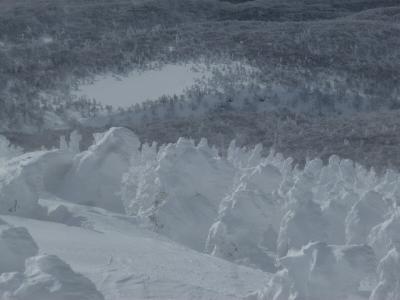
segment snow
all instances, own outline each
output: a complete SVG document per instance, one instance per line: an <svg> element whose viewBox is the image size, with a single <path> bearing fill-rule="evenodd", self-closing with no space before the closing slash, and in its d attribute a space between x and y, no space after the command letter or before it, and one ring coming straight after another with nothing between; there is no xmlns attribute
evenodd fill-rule
<svg viewBox="0 0 400 300"><path fill-rule="evenodd" d="M78 98L94 99L104 105L110 105L116 107L127 108L136 104L141 104L149 100L156 100L163 96L183 96L193 88L199 88L203 90L208 90L213 89L218 92L224 92L228 93L235 89L236 96L240 99L245 99L248 95L248 88L257 86L261 89L265 89L266 85L255 79L256 74L260 75L260 70L243 61L228 60L218 63L211 63L204 59L200 59L182 64L168 64L161 66L150 64L146 70L135 70L124 76L116 76L112 74L106 74L97 77L91 82L82 84L74 94ZM208 97L211 105L216 103L215 96ZM241 101L238 103L231 104L242 106Z"/></svg>
<svg viewBox="0 0 400 300"><path fill-rule="evenodd" d="M31 236L25 228L21 227L13 227L9 225L2 220L1 220L0 231L0 273L3 273L17 271L22 271L24 268L24 263L26 259L37 254L39 249Z"/></svg>
<svg viewBox="0 0 400 300"><path fill-rule="evenodd" d="M365 243L367 239L368 234L373 227L384 221L385 215L388 211L384 201L383 200L383 196L379 193L374 191L370 191L361 199L353 206L346 219L346 237L347 243Z"/></svg>
<svg viewBox="0 0 400 300"><path fill-rule="evenodd" d="M0 135L0 165L12 158L22 154L22 149L19 148L12 145L11 144L5 136Z"/></svg>
<svg viewBox="0 0 400 300"><path fill-rule="evenodd" d="M279 204L279 199L275 193L279 186L281 174L278 169L270 165L256 167L250 174L241 178L242 183L232 193L223 199L220 205L218 220L211 228L209 234L206 247L207 251L215 255L232 261L239 262L255 267L259 267L267 271L272 272L276 270L274 258L268 256L268 251L272 252L276 252L277 232L279 229L279 217L280 213ZM271 179L265 184L260 183L262 175Z"/></svg>
<svg viewBox="0 0 400 300"><path fill-rule="evenodd" d="M40 255L26 259L25 273L3 273L0 278L0 291L6 299L31 300L64 300L71 299L94 300L104 300L104 298L96 289L95 285L89 280L80 274L76 273L64 262L55 255Z"/></svg>
<svg viewBox="0 0 400 300"><path fill-rule="evenodd" d="M142 152L141 164L133 161L131 171L125 175L123 191L123 197L126 208L129 214L138 216L147 221L158 231L176 241L200 251L204 250L205 243L210 225L217 216L219 202L232 184L234 173L233 168L225 161L219 158L213 149L209 148L205 139L195 147L193 141L180 138L177 143L162 147L155 156L154 149L146 148Z"/></svg>
<svg viewBox="0 0 400 300"><path fill-rule="evenodd" d="M27 153L9 160L0 167L0 212L3 214L14 214L29 217L41 217L43 214L42 208L37 204L41 193L54 191L59 185L63 175L69 167L73 156L69 153L57 150L51 151L40 151L32 153Z"/></svg>
<svg viewBox="0 0 400 300"><path fill-rule="evenodd" d="M9 216L4 219L11 224L27 227L38 244L41 253L53 253L69 264L76 271L91 279L107 300L131 300L133 295L138 299L239 299L254 290L262 287L270 275L263 272L235 265L220 259L205 255L174 243L158 235L138 226L135 219L101 209L86 207L69 203L64 203L75 217L84 219L84 226L80 227ZM54 200L41 201L42 205L54 204Z"/></svg>
<svg viewBox="0 0 400 300"><path fill-rule="evenodd" d="M22 227L16 227L8 224L0 219L0 299L15 300L58 300L77 299L104 300L104 298L96 289L95 285L89 280L83 276L73 271L68 265L55 255L38 255L39 250L36 243L26 228Z"/></svg>
<svg viewBox="0 0 400 300"><path fill-rule="evenodd" d="M59 149L6 156L0 167L0 281L0 290L7 299L26 299L27 295L34 295L39 299L70 299L71 286L78 286L76 299L104 299L108 300L145 299L295 299L313 300L360 299L380 300L399 299L399 270L400 226L399 197L400 175L392 170L379 174L349 160L332 156L325 165L320 159L308 160L304 167L293 166L293 160L271 151L267 157L262 156L262 147L258 145L252 149L237 148L232 142L227 157L223 157L203 139L197 145L193 140L181 138L175 143L162 146L142 144L133 132L125 128L113 128L95 136L93 145L86 151L79 151L79 133L74 133L68 141L62 139Z"/></svg>
<svg viewBox="0 0 400 300"><path fill-rule="evenodd" d="M400 271L400 243L397 243L395 247L389 251L385 257L380 262L378 267L379 279L379 283L373 291L370 300L394 300L399 298L400 292L400 279L399 275Z"/></svg>
<svg viewBox="0 0 400 300"><path fill-rule="evenodd" d="M367 240L368 244L374 248L377 257L381 258L387 254L400 240L400 211L396 210L388 219L379 224L372 228L370 232Z"/></svg>
<svg viewBox="0 0 400 300"><path fill-rule="evenodd" d="M74 157L72 165L65 177L65 182L61 190L62 197L70 201L83 204L94 205L118 212L123 212L124 208L121 199L119 195L121 179L123 174L128 171L131 155L138 151L140 144L139 140L130 130L123 128L112 128L100 139L86 151L80 153Z"/></svg>
<svg viewBox="0 0 400 300"><path fill-rule="evenodd" d="M103 105L112 105L118 107L128 107L135 104L139 104L148 100L154 100L164 95L182 95L186 89L194 85L196 81L208 76L210 72L202 71L194 64L176 65L170 64L158 69L152 69L140 72L135 70L125 77L117 78L111 75L106 75L102 77L96 78L93 84L81 85L77 94L79 96L84 96L91 99L95 99Z"/></svg>
<svg viewBox="0 0 400 300"><path fill-rule="evenodd" d="M342 246L334 246L321 242L317 242L309 244L298 251L291 252L285 257L279 260L286 270L278 273L271 280L267 288L257 296L260 299L304 299L317 300L324 299L328 300L347 299L357 299L359 292L359 288L360 282L373 276L376 268L376 260L372 248L366 245Z"/></svg>

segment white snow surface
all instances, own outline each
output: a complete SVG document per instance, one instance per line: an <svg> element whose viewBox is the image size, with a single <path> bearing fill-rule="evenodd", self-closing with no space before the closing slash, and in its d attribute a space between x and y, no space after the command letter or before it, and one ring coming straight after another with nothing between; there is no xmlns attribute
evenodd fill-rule
<svg viewBox="0 0 400 300"><path fill-rule="evenodd" d="M28 258L25 264L25 271L22 273L18 272L4 273L0 275L0 296L5 299L16 300L64 300L71 299L94 300L104 300L103 295L98 291L93 283L88 279L80 274L74 272L68 265L55 255L41 255Z"/></svg>
<svg viewBox="0 0 400 300"><path fill-rule="evenodd" d="M198 143L182 138L176 143L162 146L142 145L134 133L124 128L113 128L103 134L96 135L94 145L84 152L78 150L79 135L75 133L69 145L62 139L60 149L4 157L0 169L0 263L0 299L28 299L26 295L34 295L40 299L188 299L200 299L337 300L389 300L400 299L400 242L399 173L389 170L382 176L351 161L333 155L327 164L318 159L307 161L304 167L293 166L293 160L272 152L266 157L261 156L262 146L244 150L231 144L227 157L223 157L203 139ZM74 295L72 286L78 287Z"/></svg>
<svg viewBox="0 0 400 300"><path fill-rule="evenodd" d="M170 64L157 69L153 69L140 72L134 71L123 77L117 77L113 75L107 75L96 78L92 84L83 84L76 93L77 96L83 96L91 99L95 99L100 103L104 105L112 105L118 107L127 107L145 102L147 100L154 100L164 95L174 96L184 94L185 90L195 85L196 81L207 77L211 77L211 72L206 70L200 70L206 67L195 64L188 64L176 65Z"/></svg>
<svg viewBox="0 0 400 300"><path fill-rule="evenodd" d="M17 271L22 271L24 268L24 263L26 259L37 254L38 252L38 247L29 233L26 228L20 227L12 227L2 220L0 220L0 254L1 252L0 261L0 273L3 273Z"/></svg>
<svg viewBox="0 0 400 300"><path fill-rule="evenodd" d="M117 212L123 212L124 210L121 199L119 195L120 189L121 179L124 173L128 171L131 156L138 152L140 145L139 139L130 130L123 128L112 128L99 139L86 151L77 154L73 159L71 167L65 177L65 181L61 189L61 195L66 199L72 202L102 207Z"/></svg>
<svg viewBox="0 0 400 300"><path fill-rule="evenodd" d="M86 207L69 203L64 203L73 216L81 219L81 226L73 226L23 218L8 216L4 219L11 224L28 228L39 246L41 253L48 253L55 254L70 265L72 269L84 275L94 282L97 288L107 300L156 299L239 299L252 291L261 287L270 275L260 271L232 264L223 260L206 255L176 244L154 233L140 227L136 219L97 208ZM44 205L55 205L58 200L53 199L40 201ZM77 297L67 299L86 299Z"/></svg>

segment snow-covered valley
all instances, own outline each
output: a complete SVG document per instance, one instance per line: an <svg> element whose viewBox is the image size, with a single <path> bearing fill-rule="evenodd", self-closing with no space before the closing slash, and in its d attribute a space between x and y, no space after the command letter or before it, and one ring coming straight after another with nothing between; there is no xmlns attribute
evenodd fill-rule
<svg viewBox="0 0 400 300"><path fill-rule="evenodd" d="M326 300L349 299L392 300L400 298L400 213L398 205L400 174L390 170L381 175L351 161L332 156L326 165L320 159L309 160L304 167L294 166L291 159L273 152L263 158L261 145L250 149L238 148L233 141L225 158L204 139L197 143L182 137L177 143L162 146L141 144L133 132L124 128L112 128L105 133L96 135L94 144L86 151L79 151L79 134L73 133L69 139L60 139L60 148L23 154L5 141L1 145L0 202L1 221L0 230L0 297L5 300L136 299L284 299Z"/></svg>

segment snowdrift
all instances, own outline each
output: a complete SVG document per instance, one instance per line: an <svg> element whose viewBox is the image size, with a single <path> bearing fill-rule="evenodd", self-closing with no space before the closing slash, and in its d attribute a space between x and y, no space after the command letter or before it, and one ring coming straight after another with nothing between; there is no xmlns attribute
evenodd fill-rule
<svg viewBox="0 0 400 300"><path fill-rule="evenodd" d="M46 212L42 209L38 203L38 199L43 193L56 191L63 180L63 175L69 167L72 157L70 153L53 149L52 151L42 151L24 154L6 161L0 168L0 214L12 214L27 217L41 218L45 216Z"/></svg>
<svg viewBox="0 0 400 300"><path fill-rule="evenodd" d="M27 259L24 273L3 273L0 277L0 295L6 299L31 300L76 300L80 299L85 300L104 300L104 298L96 289L93 283L82 275L76 273L64 262L56 256L52 255L42 255L33 257Z"/></svg>
<svg viewBox="0 0 400 300"><path fill-rule="evenodd" d="M26 229L22 227L14 227L9 225L0 219L0 299L14 300L71 300L75 299L100 300L104 299L91 281L81 275L76 273L64 262L54 255L38 255L38 247L32 237Z"/></svg>
<svg viewBox="0 0 400 300"><path fill-rule="evenodd" d="M24 263L26 259L37 254L38 252L38 247L29 233L25 228L21 227L10 227L7 223L0 219L0 273L19 271L22 271L24 268Z"/></svg>

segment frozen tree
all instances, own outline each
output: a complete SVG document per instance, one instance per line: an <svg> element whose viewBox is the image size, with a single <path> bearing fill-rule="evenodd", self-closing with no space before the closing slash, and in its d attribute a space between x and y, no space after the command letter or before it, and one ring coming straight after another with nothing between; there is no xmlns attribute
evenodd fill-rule
<svg viewBox="0 0 400 300"><path fill-rule="evenodd" d="M77 153L81 152L80 151L80 143L82 139L82 138L81 134L77 131L75 129L70 135L69 144L69 148L72 152Z"/></svg>
<svg viewBox="0 0 400 300"><path fill-rule="evenodd" d="M65 138L65 136L61 136L60 138L59 145L59 149L62 150L67 150L68 148L68 144Z"/></svg>
<svg viewBox="0 0 400 300"><path fill-rule="evenodd" d="M372 293L370 300L396 300L400 298L400 240L396 240L393 247L384 258L380 262L378 267L379 279L379 283Z"/></svg>
<svg viewBox="0 0 400 300"><path fill-rule="evenodd" d="M20 147L14 146L13 146L7 138L1 135L0 136L0 163L3 162L4 162L14 157L22 154L22 150Z"/></svg>

